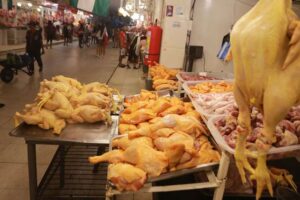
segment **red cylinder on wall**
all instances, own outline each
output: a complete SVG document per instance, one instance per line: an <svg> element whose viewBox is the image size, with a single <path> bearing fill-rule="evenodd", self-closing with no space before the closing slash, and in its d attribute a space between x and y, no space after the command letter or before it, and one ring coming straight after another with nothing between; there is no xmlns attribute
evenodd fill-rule
<svg viewBox="0 0 300 200"><path fill-rule="evenodd" d="M147 38L147 54L145 58L145 64L148 65L154 65L155 61L157 63L159 62L161 46L162 34L162 28L156 25L155 25L148 27Z"/></svg>

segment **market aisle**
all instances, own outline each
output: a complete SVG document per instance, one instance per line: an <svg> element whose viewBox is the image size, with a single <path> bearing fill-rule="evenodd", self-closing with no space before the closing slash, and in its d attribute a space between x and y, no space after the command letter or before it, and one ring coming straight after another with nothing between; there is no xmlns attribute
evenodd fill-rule
<svg viewBox="0 0 300 200"><path fill-rule="evenodd" d="M105 58L100 59L95 56L95 48L89 48L79 49L76 42L72 45L67 47L61 46L56 46L52 49L47 51L43 58L44 64L44 72L40 74L36 71L34 76L30 77L21 72L15 77L13 81L9 84L0 83L0 102L7 105L0 109L0 175L1 179L0 186L0 200L5 199L24 200L28 199L28 184L27 161L27 150L23 139L13 138L8 136L8 132L13 128L13 116L15 112L21 110L24 106L24 104L32 102L38 91L40 81L56 75L63 75L76 78L82 82L91 82L96 81L105 82L111 77L109 85L118 88L122 94L133 94L138 93L140 89L144 87L144 83L141 79L141 70L124 69L118 68L113 76L111 76L118 62L118 49L108 48ZM39 181L45 171L56 149L56 146L44 145L37 146L37 158Z"/></svg>

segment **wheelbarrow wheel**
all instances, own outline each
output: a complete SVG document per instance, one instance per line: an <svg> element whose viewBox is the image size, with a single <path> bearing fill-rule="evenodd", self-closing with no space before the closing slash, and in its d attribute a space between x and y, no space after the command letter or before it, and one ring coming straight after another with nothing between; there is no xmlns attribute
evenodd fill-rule
<svg viewBox="0 0 300 200"><path fill-rule="evenodd" d="M14 74L13 70L12 70L8 68L4 68L4 70L3 68L0 74L1 78L1 80L6 83L7 83L11 82L14 76Z"/></svg>

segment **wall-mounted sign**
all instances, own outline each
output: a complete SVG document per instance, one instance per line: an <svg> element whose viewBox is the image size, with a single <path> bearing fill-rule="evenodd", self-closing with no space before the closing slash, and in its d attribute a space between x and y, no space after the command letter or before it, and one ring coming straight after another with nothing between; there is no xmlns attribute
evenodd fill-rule
<svg viewBox="0 0 300 200"><path fill-rule="evenodd" d="M174 6L170 5L167 5L166 14L167 17L172 17L173 16L173 12Z"/></svg>

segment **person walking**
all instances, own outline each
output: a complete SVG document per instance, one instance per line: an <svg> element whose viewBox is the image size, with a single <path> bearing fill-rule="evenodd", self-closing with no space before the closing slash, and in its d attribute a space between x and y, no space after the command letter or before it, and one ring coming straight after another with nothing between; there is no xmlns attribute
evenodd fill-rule
<svg viewBox="0 0 300 200"><path fill-rule="evenodd" d="M119 39L119 29L117 28L115 28L113 32L113 48L119 48L119 42L120 44Z"/></svg>
<svg viewBox="0 0 300 200"><path fill-rule="evenodd" d="M109 38L106 26L104 25L102 36L102 41L100 49L100 56L102 55L104 57L106 53L106 48L108 44Z"/></svg>
<svg viewBox="0 0 300 200"><path fill-rule="evenodd" d="M68 27L67 23L64 23L63 28L63 32L64 46L68 46L69 38Z"/></svg>
<svg viewBox="0 0 300 200"><path fill-rule="evenodd" d="M39 66L39 71L42 72L43 68L43 63L41 57L41 56L44 52L43 41L42 34L40 26L36 23L34 22L30 22L29 25L29 29L26 34L26 54L27 52L31 59L31 61L29 65L29 73L32 74L34 73L34 60L36 60Z"/></svg>
<svg viewBox="0 0 300 200"><path fill-rule="evenodd" d="M127 66L127 68L131 68L130 67L127 63L125 66L122 62L125 57L126 59L127 53L127 38L125 30L125 27L124 27L120 30L119 35L119 40L120 44L119 45L120 50L119 59L119 67L123 68Z"/></svg>
<svg viewBox="0 0 300 200"><path fill-rule="evenodd" d="M52 44L53 40L55 37L56 30L52 22L52 21L49 20L47 25L45 29L46 41L47 39L46 47L48 50L48 46L50 43L50 47L52 50Z"/></svg>
<svg viewBox="0 0 300 200"><path fill-rule="evenodd" d="M83 48L83 39L85 28L84 29L84 24L82 23L79 24L78 32L79 46L81 48Z"/></svg>

